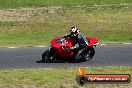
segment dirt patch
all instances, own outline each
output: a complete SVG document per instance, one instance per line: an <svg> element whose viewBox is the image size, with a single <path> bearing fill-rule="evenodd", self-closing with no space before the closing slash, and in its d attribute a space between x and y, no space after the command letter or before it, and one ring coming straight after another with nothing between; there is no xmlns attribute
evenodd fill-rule
<svg viewBox="0 0 132 88"><path fill-rule="evenodd" d="M26 10L22 9L9 9L7 10L0 10L0 20L1 22L8 21L24 21L29 17L32 15L32 11L28 10L24 9Z"/></svg>
<svg viewBox="0 0 132 88"><path fill-rule="evenodd" d="M33 15L37 13L37 14L40 13L44 12L47 13L54 13L55 11L56 10L62 7L40 7L38 8L24 8L12 9L0 10L0 22L4 22L8 21L6 22L13 21L27 21L28 19L29 18Z"/></svg>

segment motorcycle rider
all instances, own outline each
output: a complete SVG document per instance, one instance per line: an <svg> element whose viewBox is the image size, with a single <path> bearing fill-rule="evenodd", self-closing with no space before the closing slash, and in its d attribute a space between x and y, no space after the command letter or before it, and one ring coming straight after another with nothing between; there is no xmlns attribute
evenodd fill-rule
<svg viewBox="0 0 132 88"><path fill-rule="evenodd" d="M69 37L73 39L74 44L75 45L69 48L71 50L76 50L77 52L76 56L75 57L76 60L79 60L83 58L83 55L85 51L88 47L88 42L85 36L79 31L77 27L72 27L70 30L70 34L68 34L65 36L62 37L65 38Z"/></svg>

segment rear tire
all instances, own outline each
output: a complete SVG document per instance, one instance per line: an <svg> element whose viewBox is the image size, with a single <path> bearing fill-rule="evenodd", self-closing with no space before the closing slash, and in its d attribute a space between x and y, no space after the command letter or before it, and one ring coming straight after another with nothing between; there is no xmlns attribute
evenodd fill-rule
<svg viewBox="0 0 132 88"><path fill-rule="evenodd" d="M42 61L46 63L51 63L55 61L56 54L55 53L53 48L51 48L47 50L42 54Z"/></svg>
<svg viewBox="0 0 132 88"><path fill-rule="evenodd" d="M84 61L88 61L93 58L93 57L95 53L95 51L93 47L92 47L88 48L88 49L85 54L84 59Z"/></svg>

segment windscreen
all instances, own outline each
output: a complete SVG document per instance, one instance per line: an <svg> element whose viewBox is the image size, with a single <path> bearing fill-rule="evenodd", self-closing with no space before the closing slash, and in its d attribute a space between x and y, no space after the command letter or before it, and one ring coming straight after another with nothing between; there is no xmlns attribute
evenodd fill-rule
<svg viewBox="0 0 132 88"><path fill-rule="evenodd" d="M66 39L64 38L59 38L54 42L57 44L61 43Z"/></svg>

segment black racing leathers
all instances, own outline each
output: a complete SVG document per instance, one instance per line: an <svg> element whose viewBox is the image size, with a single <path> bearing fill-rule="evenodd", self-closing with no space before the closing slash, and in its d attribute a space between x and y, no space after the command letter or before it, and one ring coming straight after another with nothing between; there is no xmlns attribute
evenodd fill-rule
<svg viewBox="0 0 132 88"><path fill-rule="evenodd" d="M81 59L83 54L88 47L88 42L85 36L80 32L76 35L70 34L69 34L65 36L62 37L65 38L69 37L73 39L74 45L74 46L69 49L73 50L76 50L77 51L77 55L74 57L77 59Z"/></svg>

